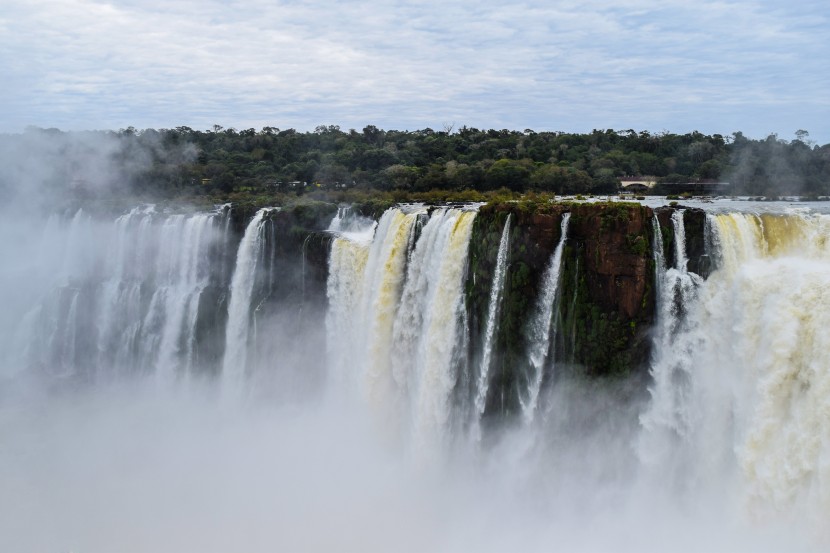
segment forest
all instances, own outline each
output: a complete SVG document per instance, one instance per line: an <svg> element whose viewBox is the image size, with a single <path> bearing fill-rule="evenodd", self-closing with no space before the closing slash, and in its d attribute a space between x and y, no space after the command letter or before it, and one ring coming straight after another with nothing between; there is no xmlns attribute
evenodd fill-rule
<svg viewBox="0 0 830 553"><path fill-rule="evenodd" d="M830 145L816 145L805 130L797 130L790 141L773 134L763 139L749 139L739 131L729 135L693 133L679 134L629 130L595 130L590 133L545 132L446 127L438 131L429 128L414 131L384 130L373 125L345 131L336 125L320 126L309 132L271 127L240 130L215 125L205 132L187 127L137 130L66 132L55 129L28 128L23 134L0 136L0 149L6 166L17 163L19 171L2 171L0 187L13 187L21 172L33 171L20 163L21 152L44 150L52 160L64 161L48 178L49 184L82 193L103 173L86 168L83 161L104 153L107 159L105 175L136 195L159 197L218 197L274 193L300 195L321 189L330 191L348 189L418 193L436 190L482 192L506 189L513 192L536 191L559 194L611 194L620 190L622 179L647 176L658 184L649 192L664 195L695 184L706 183L719 194L772 196L783 195L821 196L830 194Z"/></svg>

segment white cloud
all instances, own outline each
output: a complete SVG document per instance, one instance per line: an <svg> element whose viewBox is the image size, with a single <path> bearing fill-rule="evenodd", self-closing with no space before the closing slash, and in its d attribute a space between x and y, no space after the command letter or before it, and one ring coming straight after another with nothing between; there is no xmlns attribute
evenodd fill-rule
<svg viewBox="0 0 830 553"><path fill-rule="evenodd" d="M173 1L11 0L0 17L0 62L8 74L0 98L8 108L0 122L0 131L16 131L29 124L67 129L188 126L207 128L214 123L241 128L270 125L308 129L323 123L355 128L371 123L388 128L438 127L444 121L477 126L585 131L595 127L730 133L739 129L753 137L776 131L785 136L806 127L817 141L830 142L830 63L824 54L830 44L830 19L822 1L787 3L782 0L706 1L531 1L519 3L442 1L364 2L241 0Z"/></svg>

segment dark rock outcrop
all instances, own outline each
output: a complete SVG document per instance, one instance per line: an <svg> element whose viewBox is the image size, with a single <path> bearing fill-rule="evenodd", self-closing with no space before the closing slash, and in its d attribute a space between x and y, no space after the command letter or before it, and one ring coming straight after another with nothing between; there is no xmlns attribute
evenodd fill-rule
<svg viewBox="0 0 830 553"><path fill-rule="evenodd" d="M686 238L685 251L688 262L687 269L707 278L712 269L712 263L707 254L705 245L706 227L706 214L704 210L678 205L658 208L654 210L660 225L663 238L664 252L667 267L676 267L674 226L672 219L673 213L678 210L683 210L684 232Z"/></svg>
<svg viewBox="0 0 830 553"><path fill-rule="evenodd" d="M553 203L512 202L487 205L481 208L474 227L466 298L472 339L469 356L476 367L500 237L507 218L511 215L511 240L500 322L491 369L492 379L486 410L490 414L515 412L519 407L519 395L527 380L528 320L536 305L541 279L559 240L562 215L569 211L571 215L561 268L556 309L552 323L556 330L549 357L554 360L557 372L594 377L615 377L645 374L651 349L650 331L655 317L655 273L653 245L655 211L636 203ZM705 249L706 215L700 208L666 207L656 209L668 267L674 263L674 233L671 218L674 209L684 209L684 226L689 270L707 277L710 265ZM549 381L558 377L550 370L545 377Z"/></svg>
<svg viewBox="0 0 830 553"><path fill-rule="evenodd" d="M518 408L520 390L524 388L528 377L527 356L527 324L535 308L542 278L560 238L562 217L565 212L572 213L561 267L556 310L552 324L556 325L556 340L552 343L549 357L555 359L557 368L592 376L624 375L644 370L649 353L649 331L654 311L654 271L651 246L652 213L649 208L633 203L603 203L581 204L520 202L488 205L481 208L473 231L467 292L467 302L472 335L470 356L476 366L500 235L510 213L512 230L502 309L491 371L493 378L487 403L487 413L510 413Z"/></svg>
<svg viewBox="0 0 830 553"><path fill-rule="evenodd" d="M560 287L562 300L559 311L561 328L556 360L580 368L590 375L623 375L643 368L649 352L648 330L653 320L654 305L653 286L654 272L650 245L651 225L651 209L637 204L590 204L573 206L568 245L563 261L563 272Z"/></svg>

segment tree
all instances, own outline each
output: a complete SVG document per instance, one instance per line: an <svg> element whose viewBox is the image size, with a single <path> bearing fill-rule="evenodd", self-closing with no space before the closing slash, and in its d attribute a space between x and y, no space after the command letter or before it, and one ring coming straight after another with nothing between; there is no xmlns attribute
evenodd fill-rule
<svg viewBox="0 0 830 553"><path fill-rule="evenodd" d="M372 171L379 171L384 168L395 163L397 160L395 155L384 149L374 148L365 151L361 157L361 160L360 164L362 168Z"/></svg>
<svg viewBox="0 0 830 553"><path fill-rule="evenodd" d="M383 138L384 132L376 127L375 125L368 125L363 128L363 136L366 143L377 147L382 146L383 142Z"/></svg>
<svg viewBox="0 0 830 553"><path fill-rule="evenodd" d="M808 145L812 145L813 141L809 140L809 132L802 129L795 131L796 141Z"/></svg>
<svg viewBox="0 0 830 553"><path fill-rule="evenodd" d="M557 194L576 194L586 192L592 184L592 180L586 172L569 168L562 167L552 164L546 164L536 170L531 177L531 185L536 188L547 191L551 191Z"/></svg>
<svg viewBox="0 0 830 553"><path fill-rule="evenodd" d="M327 162L319 167L315 176L316 180L328 185L339 183L351 182L351 176L349 170L344 166L335 162Z"/></svg>
<svg viewBox="0 0 830 553"><path fill-rule="evenodd" d="M696 174L699 178L706 179L718 179L720 175L721 171L720 163L715 160L710 160L701 164L698 168Z"/></svg>
<svg viewBox="0 0 830 553"><path fill-rule="evenodd" d="M216 177L212 180L212 184L218 188L223 192L228 193L232 191L234 187L234 179L230 172L225 172Z"/></svg>
<svg viewBox="0 0 830 553"><path fill-rule="evenodd" d="M384 181L393 189L411 189L419 176L419 172L417 168L400 164L396 164L388 167L381 171L381 175Z"/></svg>
<svg viewBox="0 0 830 553"><path fill-rule="evenodd" d="M591 191L595 193L611 194L616 193L620 185L620 180L609 170L605 169L593 177Z"/></svg>
<svg viewBox="0 0 830 553"><path fill-rule="evenodd" d="M526 189L530 183L530 179L532 163L526 160L519 160L501 159L492 164L486 173L485 178L486 184L488 189L496 189L505 187L515 191L522 191Z"/></svg>

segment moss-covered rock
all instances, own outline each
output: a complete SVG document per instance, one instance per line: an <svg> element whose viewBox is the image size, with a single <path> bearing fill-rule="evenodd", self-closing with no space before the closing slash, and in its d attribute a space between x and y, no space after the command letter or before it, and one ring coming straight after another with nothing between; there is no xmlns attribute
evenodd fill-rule
<svg viewBox="0 0 830 553"><path fill-rule="evenodd" d="M568 209L563 205L544 202L507 202L483 205L475 221L470 249L470 266L466 294L471 334L471 357L476 368L480 360L484 328L488 314L488 305L501 236L509 216L511 231L498 328L494 338L494 345L490 371L492 377L485 413L513 413L518 407L518 396L522 381L527 348L526 327L529 315L534 308L540 281L560 235L561 215Z"/></svg>
<svg viewBox="0 0 830 553"><path fill-rule="evenodd" d="M508 215L512 215L509 260L505 281L500 321L491 368L492 379L485 412L509 414L519 409L519 395L527 384L528 321L535 310L542 276L560 239L562 216L566 212L572 213L563 257L554 323L557 330L552 353L557 367L569 367L586 375L597 376L621 375L644 369L650 346L648 334L654 313L651 210L636 203L593 203L509 202L482 206L475 224L470 253L470 271L466 297L471 325L471 356L477 361L487 314L487 306L500 237Z"/></svg>
<svg viewBox="0 0 830 553"><path fill-rule="evenodd" d="M600 376L627 374L644 367L649 351L648 329L653 319L653 266L651 262L651 209L637 204L585 204L574 206L569 229L568 247L564 255L560 291L562 300L559 304L560 327L556 357L558 362L580 367L586 374Z"/></svg>

